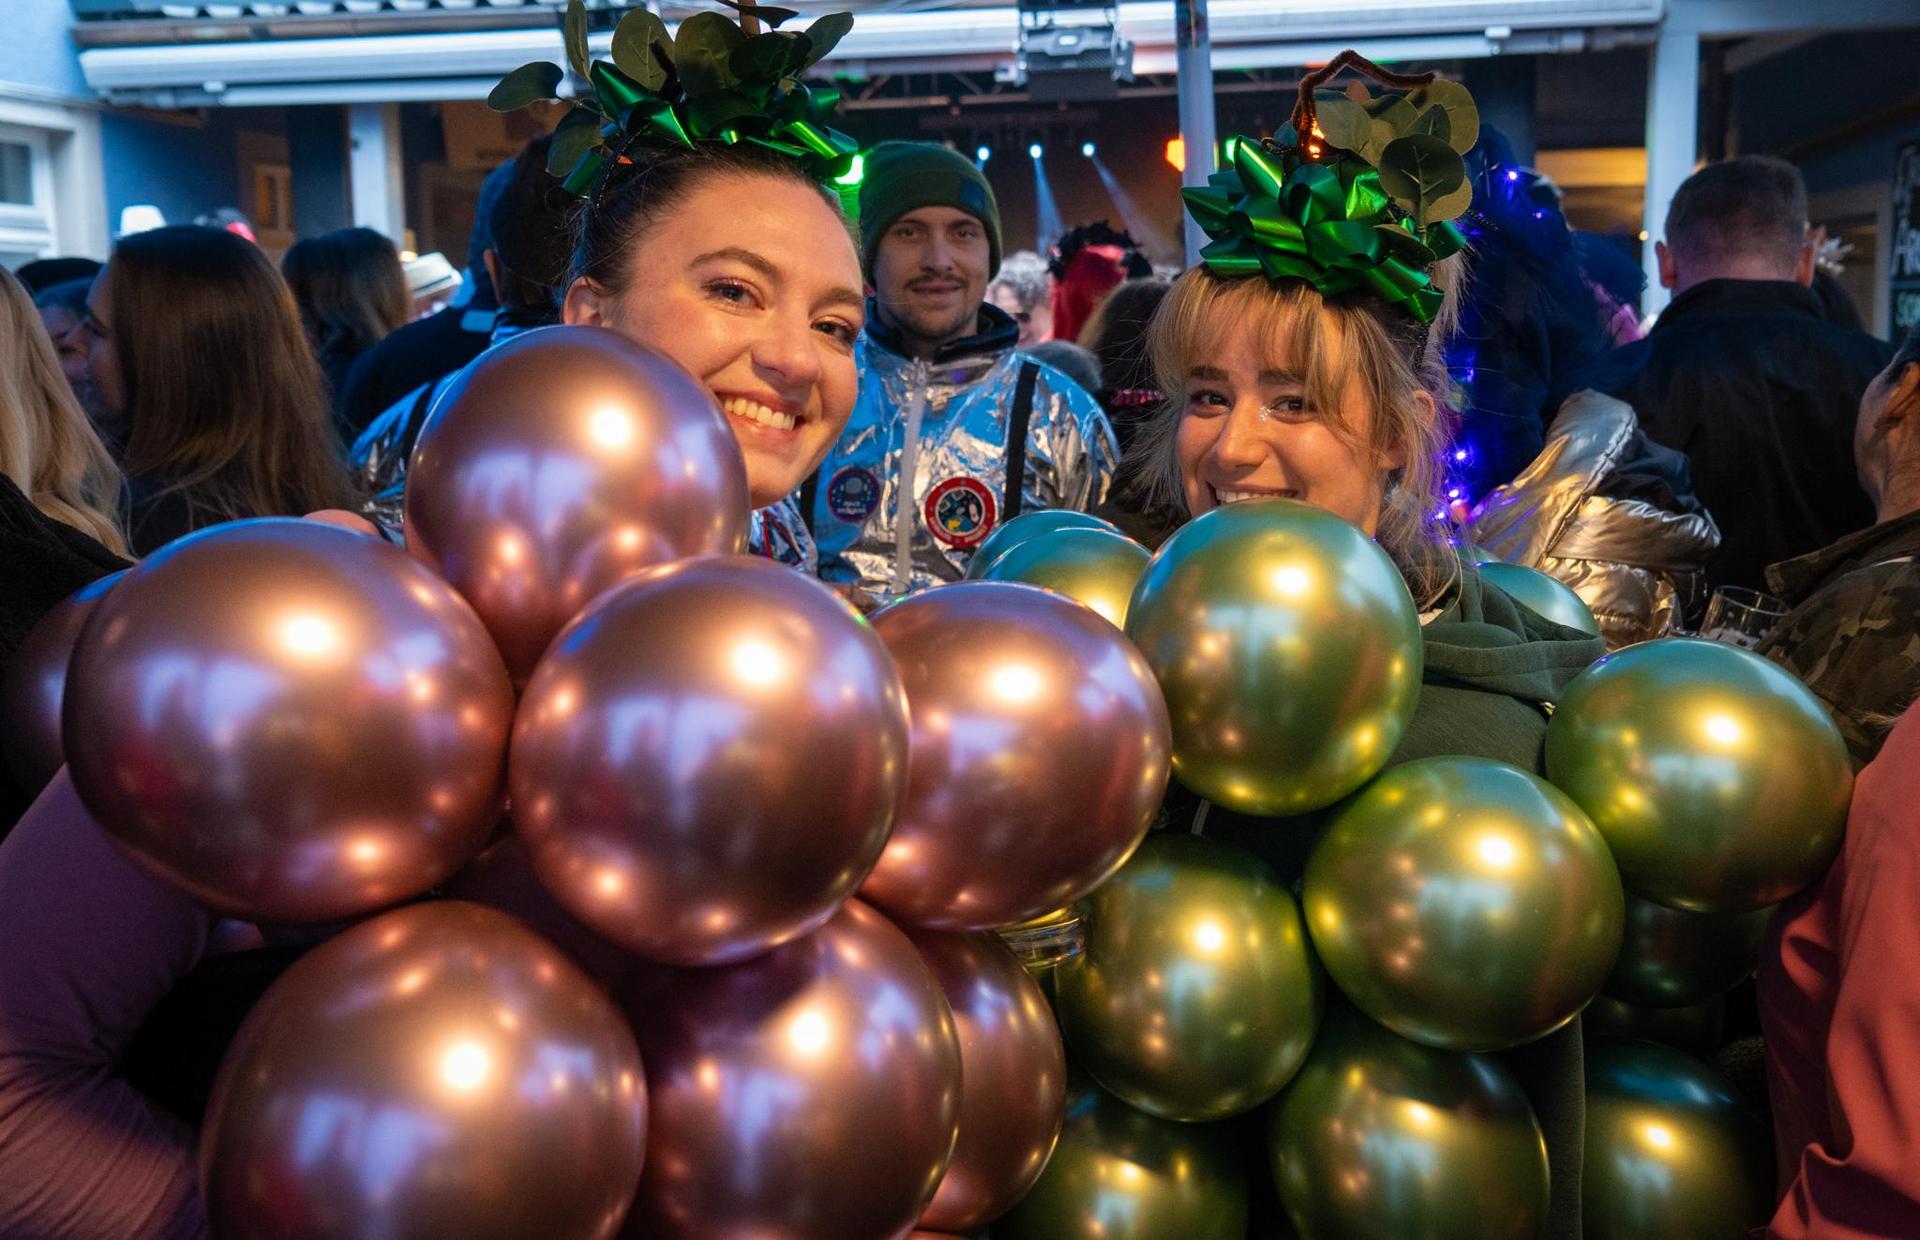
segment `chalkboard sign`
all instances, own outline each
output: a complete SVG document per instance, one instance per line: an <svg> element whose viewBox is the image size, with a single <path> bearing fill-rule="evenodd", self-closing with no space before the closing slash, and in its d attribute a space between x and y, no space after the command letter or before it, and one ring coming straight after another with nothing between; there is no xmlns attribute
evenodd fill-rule
<svg viewBox="0 0 1920 1240"><path fill-rule="evenodd" d="M1906 143L1897 148L1893 180L1890 290L1892 335L1897 340L1920 319L1920 141Z"/></svg>

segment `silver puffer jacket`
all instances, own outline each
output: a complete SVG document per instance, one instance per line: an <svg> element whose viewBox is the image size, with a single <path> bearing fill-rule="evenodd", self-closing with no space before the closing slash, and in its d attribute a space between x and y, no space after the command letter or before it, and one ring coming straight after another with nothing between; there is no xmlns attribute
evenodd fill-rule
<svg viewBox="0 0 1920 1240"><path fill-rule="evenodd" d="M1687 512L1685 503L1667 505L1646 497L1670 489L1691 492L1679 454L1651 445L1640 432L1632 406L1588 390L1569 396L1548 428L1544 450L1517 478L1489 493L1475 508L1465 532L1468 541L1501 560L1547 572L1575 590L1593 611L1609 648L1679 632L1704 590L1703 565L1721 541L1713 518L1702 509ZM1652 471L1667 486L1635 487L1623 485L1624 474L1650 456L1669 467Z"/></svg>
<svg viewBox="0 0 1920 1240"><path fill-rule="evenodd" d="M1020 511L1054 508L1089 509L1103 499L1114 472L1118 446L1096 399L1062 373L1012 349L1018 330L1003 311L983 306L980 335L944 348L931 362L909 359L874 338L874 316L857 347L859 393L848 426L816 476L811 513L822 578L886 598L962 577L974 550L1005 517L1007 438L1022 367L1035 368Z"/></svg>

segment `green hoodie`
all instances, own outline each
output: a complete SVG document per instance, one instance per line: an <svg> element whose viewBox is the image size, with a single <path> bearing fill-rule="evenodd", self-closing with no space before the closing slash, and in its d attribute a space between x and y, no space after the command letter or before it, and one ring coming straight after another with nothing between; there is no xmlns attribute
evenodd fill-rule
<svg viewBox="0 0 1920 1240"><path fill-rule="evenodd" d="M1422 629L1425 661L1422 692L1412 721L1387 765L1442 755L1480 756L1543 774L1543 749L1548 715L1570 681L1606 651L1602 639L1544 620L1468 569L1449 604ZM1498 1055L1527 1092L1547 1141L1552 1196L1545 1236L1558 1240L1578 1240L1581 1234L1580 1195L1584 1118L1583 1056L1579 1020L1551 1036ZM1275 866L1285 880L1298 883L1309 850L1344 802L1315 813L1288 819L1260 819L1208 806L1201 828L1205 835L1247 849Z"/></svg>

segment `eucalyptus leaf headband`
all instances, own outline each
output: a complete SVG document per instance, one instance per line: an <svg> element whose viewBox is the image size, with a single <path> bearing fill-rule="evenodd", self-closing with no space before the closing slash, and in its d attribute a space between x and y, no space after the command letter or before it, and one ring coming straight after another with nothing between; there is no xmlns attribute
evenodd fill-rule
<svg viewBox="0 0 1920 1240"><path fill-rule="evenodd" d="M1182 191L1189 213L1212 241L1201 251L1202 261L1215 275L1300 279L1328 297L1357 291L1374 293L1421 324L1431 324L1445 298L1431 278L1435 264L1462 249L1466 239L1452 221L1471 206L1472 192L1463 157L1477 141L1480 117L1467 89L1429 74L1393 75L1349 49L1304 79L1290 123L1270 139L1228 138L1224 148L1224 168L1211 176L1207 186ZM1349 66L1394 89L1376 97L1360 82L1339 93L1317 89Z"/></svg>
<svg viewBox="0 0 1920 1240"><path fill-rule="evenodd" d="M659 16L640 8L626 13L613 33L610 62L590 59L583 0L569 0L563 24L568 59L574 71L591 86L555 128L547 169L574 195L591 198L603 190L614 167L634 162L627 153L642 140L690 148L699 143L750 144L795 158L813 178L840 190L857 184L863 171L858 142L827 125L841 98L837 90L805 85L801 75L829 53L854 24L849 12L822 15L804 33L777 29L798 13L782 8L721 2L774 28L751 35L722 14L702 11L684 20L671 38ZM531 62L508 73L490 92L487 105L502 113L556 98L566 71L551 62Z"/></svg>

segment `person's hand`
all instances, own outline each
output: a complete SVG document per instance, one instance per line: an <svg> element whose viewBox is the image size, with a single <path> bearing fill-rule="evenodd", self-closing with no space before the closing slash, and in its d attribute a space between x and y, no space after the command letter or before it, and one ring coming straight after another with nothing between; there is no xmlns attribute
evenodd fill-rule
<svg viewBox="0 0 1920 1240"><path fill-rule="evenodd" d="M305 519L331 524L377 538L382 536L378 527L364 517L350 511L339 509L325 509L306 514Z"/></svg>

